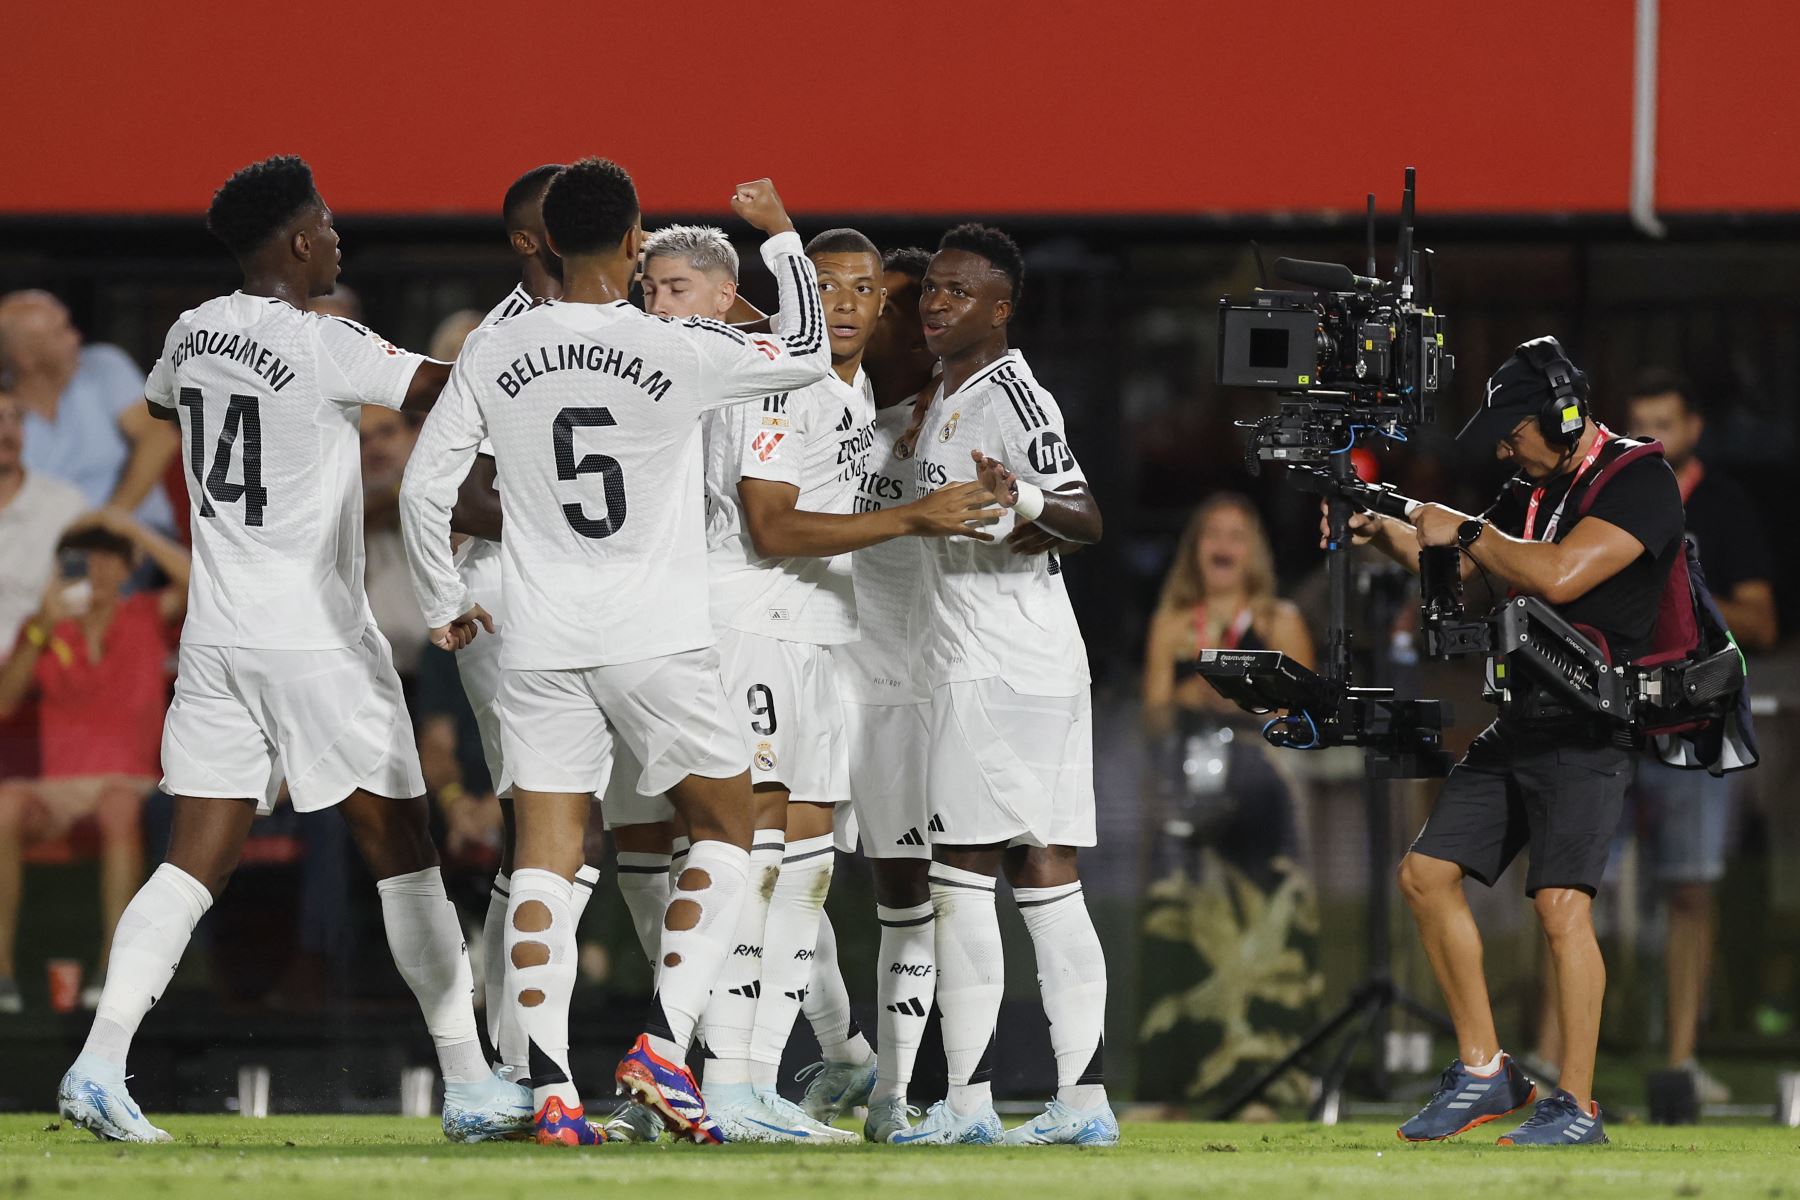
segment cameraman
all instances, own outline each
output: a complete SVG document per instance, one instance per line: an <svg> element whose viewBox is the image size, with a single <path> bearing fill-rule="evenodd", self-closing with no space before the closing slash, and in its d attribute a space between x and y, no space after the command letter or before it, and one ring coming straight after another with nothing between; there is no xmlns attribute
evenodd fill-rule
<svg viewBox="0 0 1800 1200"><path fill-rule="evenodd" d="M1425 826L1399 867L1400 883L1455 1026L1461 1057L1444 1072L1438 1093L1399 1133L1409 1141L1447 1138L1521 1109L1538 1091L1499 1046L1483 971L1481 941L1461 886L1467 876L1491 887L1522 848L1531 850L1526 884L1551 950L1565 1048L1560 1088L1500 1144L1570 1145L1606 1141L1591 1090L1605 975L1590 913L1631 776L1631 755L1613 743L1608 729L1549 703L1515 678L1497 720L1480 735L1450 774ZM1665 577L1680 549L1685 520L1675 475L1659 457L1641 458L1619 469L1582 516L1580 496L1609 470L1614 438L1587 411L1587 382L1552 337L1523 343L1489 379L1482 408L1457 436L1463 445L1490 448L1518 471L1483 518L1428 503L1407 520L1361 515L1350 518L1351 534L1416 571L1421 546L1461 546L1463 578L1480 573L1513 592L1543 598L1567 621L1596 631L1616 664L1643 654L1650 644Z"/></svg>

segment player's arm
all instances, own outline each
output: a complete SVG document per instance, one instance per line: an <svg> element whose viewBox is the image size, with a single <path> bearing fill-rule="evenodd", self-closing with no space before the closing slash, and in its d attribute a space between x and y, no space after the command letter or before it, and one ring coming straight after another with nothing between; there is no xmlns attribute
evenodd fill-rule
<svg viewBox="0 0 1800 1200"><path fill-rule="evenodd" d="M156 421L179 425L179 413L175 410L145 398L144 408L150 418Z"/></svg>
<svg viewBox="0 0 1800 1200"><path fill-rule="evenodd" d="M1561 542L1528 541L1505 534L1488 524L1463 556L1521 593L1538 596L1555 605L1568 604L1626 568L1647 549L1632 533L1602 519L1590 516L1579 520ZM1414 511L1411 518L1418 542L1425 546L1456 546L1458 528L1472 517L1441 505L1427 504Z"/></svg>
<svg viewBox="0 0 1800 1200"><path fill-rule="evenodd" d="M1077 544L1095 544L1101 539L1103 523L1098 505L1084 480L1065 481L1054 490L1046 490L1040 485L1022 479L998 460L974 450L973 455L980 482L997 497L1003 506L1013 508L1018 516L1058 539ZM1040 539L1024 539L1027 545L1036 545ZM1030 553L1015 546L1015 552Z"/></svg>
<svg viewBox="0 0 1800 1200"><path fill-rule="evenodd" d="M762 558L827 557L847 553L903 536L964 536L987 542L994 538L979 527L996 523L1002 512L985 486L971 481L943 488L907 505L867 512L844 514L814 512L797 508L799 488L791 483L745 477L737 485L750 537L757 554Z"/></svg>
<svg viewBox="0 0 1800 1200"><path fill-rule="evenodd" d="M480 453L460 487L451 515L451 528L453 532L472 535L495 541L501 540L503 525L501 502L495 484L497 472L494 457Z"/></svg>
<svg viewBox="0 0 1800 1200"><path fill-rule="evenodd" d="M400 500L401 530L415 594L434 644L448 650L460 649L475 637L477 625L493 633L492 619L474 602L454 565L450 545L451 511L487 429L464 372L456 371L424 423L403 477Z"/></svg>
<svg viewBox="0 0 1800 1200"><path fill-rule="evenodd" d="M424 414L431 411L448 380L453 363L423 357L419 362L408 383L400 409L410 414Z"/></svg>

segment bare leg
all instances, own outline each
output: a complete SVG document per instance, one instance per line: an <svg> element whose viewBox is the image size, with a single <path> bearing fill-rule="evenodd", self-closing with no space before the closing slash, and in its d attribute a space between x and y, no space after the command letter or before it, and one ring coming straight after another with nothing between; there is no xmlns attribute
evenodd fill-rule
<svg viewBox="0 0 1800 1200"><path fill-rule="evenodd" d="M144 797L137 784L111 785L101 795L95 812L100 835L101 965L105 967L110 951L111 940L119 918L132 896L143 881L143 853L139 814Z"/></svg>
<svg viewBox="0 0 1800 1200"><path fill-rule="evenodd" d="M1466 1065L1477 1066L1491 1060L1499 1049L1483 968L1483 951L1479 932L1462 890L1463 870L1453 863L1412 852L1403 857L1399 871L1400 886L1418 925L1422 942L1455 1027L1460 1058Z"/></svg>
<svg viewBox="0 0 1800 1200"><path fill-rule="evenodd" d="M1534 902L1554 959L1565 1054L1559 1083L1586 1110L1590 1105L1600 1017L1605 985L1605 966L1595 938L1591 915L1591 898L1586 892L1568 888L1544 888L1537 893Z"/></svg>
<svg viewBox="0 0 1800 1200"><path fill-rule="evenodd" d="M1680 883L1668 888L1668 927L1666 949L1669 1037L1669 1060L1672 1065L1683 1065L1695 1057L1698 1029L1710 970L1715 921L1712 888L1708 883Z"/></svg>
<svg viewBox="0 0 1800 1200"><path fill-rule="evenodd" d="M361 854L377 881L438 866L438 854L430 835L427 801L423 796L403 799L383 797L358 789L339 805ZM578 840L575 849L579 855Z"/></svg>
<svg viewBox="0 0 1800 1200"><path fill-rule="evenodd" d="M15 941L21 901L23 820L30 793L25 785L18 783L0 784L0 979L15 979Z"/></svg>
<svg viewBox="0 0 1800 1200"><path fill-rule="evenodd" d="M1540 944L1540 961L1541 969L1539 995L1538 1036L1536 1055L1543 1063L1560 1067L1563 1054L1562 1030L1558 1010L1558 992L1554 960L1545 941Z"/></svg>

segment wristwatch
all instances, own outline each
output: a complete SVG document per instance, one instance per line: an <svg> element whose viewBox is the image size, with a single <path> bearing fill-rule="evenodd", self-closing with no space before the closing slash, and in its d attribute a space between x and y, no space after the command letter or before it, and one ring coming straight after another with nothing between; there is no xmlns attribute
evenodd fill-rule
<svg viewBox="0 0 1800 1200"><path fill-rule="evenodd" d="M1457 532L1457 543L1460 549L1467 550L1479 537L1486 527L1486 522L1480 518L1472 518L1459 524Z"/></svg>

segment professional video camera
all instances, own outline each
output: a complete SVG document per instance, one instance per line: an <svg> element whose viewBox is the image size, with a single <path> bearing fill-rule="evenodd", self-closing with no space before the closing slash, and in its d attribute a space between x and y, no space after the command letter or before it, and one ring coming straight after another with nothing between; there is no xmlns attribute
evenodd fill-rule
<svg viewBox="0 0 1800 1200"><path fill-rule="evenodd" d="M1254 712L1287 711L1267 722L1263 734L1273 745L1309 748L1348 744L1368 750L1371 774L1401 777L1442 774L1449 768L1440 735L1449 713L1441 701L1399 699L1389 687L1352 687L1345 526L1354 503L1340 489L1355 481L1348 454L1359 433L1372 432L1398 440L1433 418L1433 398L1446 384L1455 360L1443 350L1443 318L1430 307L1430 251L1413 247L1416 171L1406 168L1396 263L1389 279L1376 278L1374 195L1368 196L1366 275L1338 264L1281 258L1274 263L1277 275L1314 291L1259 290L1247 300L1221 299L1219 381L1222 385L1275 389L1281 394L1279 411L1251 425L1245 461L1253 474L1267 461L1285 466L1290 482L1327 498L1331 633L1323 675L1270 651L1202 650L1197 668L1221 694Z"/></svg>

